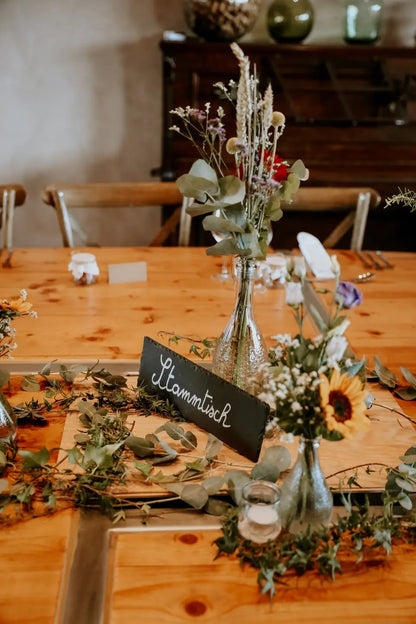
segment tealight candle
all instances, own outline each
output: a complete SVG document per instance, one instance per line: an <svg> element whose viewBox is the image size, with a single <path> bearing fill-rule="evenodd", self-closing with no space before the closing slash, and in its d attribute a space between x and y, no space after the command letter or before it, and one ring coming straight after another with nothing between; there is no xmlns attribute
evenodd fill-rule
<svg viewBox="0 0 416 624"><path fill-rule="evenodd" d="M280 497L280 490L275 484L265 481L251 481L243 487L238 526L238 530L243 537L257 543L263 543L276 537L281 532L281 523L278 508Z"/></svg>

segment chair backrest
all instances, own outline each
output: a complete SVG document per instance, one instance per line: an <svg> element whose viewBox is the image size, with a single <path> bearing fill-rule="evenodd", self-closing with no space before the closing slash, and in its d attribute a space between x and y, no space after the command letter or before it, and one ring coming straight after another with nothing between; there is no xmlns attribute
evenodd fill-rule
<svg viewBox="0 0 416 624"><path fill-rule="evenodd" d="M18 184L7 184L3 185L0 185L0 235L2 239L2 249L7 249L10 254L12 247L12 238L13 226L14 210L16 206L23 205L26 199L26 191L24 187Z"/></svg>
<svg viewBox="0 0 416 624"><path fill-rule="evenodd" d="M49 185L43 190L42 199L44 203L56 209L64 247L74 247L74 230L78 233L85 244L89 244L85 233L69 212L70 208L91 208L96 207L105 208L157 206L175 206L176 208L162 226L158 233L149 244L153 246L159 246L180 226L178 244L185 246L189 244L189 232L185 236L181 229L181 222L184 218L184 212L186 203L175 182L159 182L113 183L90 183L72 184L66 183Z"/></svg>
<svg viewBox="0 0 416 624"><path fill-rule="evenodd" d="M328 248L335 247L341 238L352 228L350 248L354 250L361 250L363 242L369 210L378 206L382 199L376 190L366 187L301 187L295 195L292 202L284 206L284 211L326 212L337 213L335 212L348 213L325 239L322 244Z"/></svg>

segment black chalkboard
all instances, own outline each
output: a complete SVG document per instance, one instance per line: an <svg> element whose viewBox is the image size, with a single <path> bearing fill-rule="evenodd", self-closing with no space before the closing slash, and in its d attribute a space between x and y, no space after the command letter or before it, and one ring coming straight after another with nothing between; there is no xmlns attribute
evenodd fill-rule
<svg viewBox="0 0 416 624"><path fill-rule="evenodd" d="M159 395L170 399L184 417L210 433L252 461L257 461L260 452L269 410L268 406L260 400L214 374L205 368L194 363L148 337L145 336L138 379Z"/></svg>

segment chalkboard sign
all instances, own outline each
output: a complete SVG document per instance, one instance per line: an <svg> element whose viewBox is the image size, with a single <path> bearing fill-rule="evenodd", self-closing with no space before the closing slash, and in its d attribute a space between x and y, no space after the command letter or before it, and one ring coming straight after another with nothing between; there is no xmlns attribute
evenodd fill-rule
<svg viewBox="0 0 416 624"><path fill-rule="evenodd" d="M170 399L184 417L210 433L252 461L257 461L261 449L269 408L260 400L214 374L205 368L194 363L148 337L145 336L138 379L159 395Z"/></svg>

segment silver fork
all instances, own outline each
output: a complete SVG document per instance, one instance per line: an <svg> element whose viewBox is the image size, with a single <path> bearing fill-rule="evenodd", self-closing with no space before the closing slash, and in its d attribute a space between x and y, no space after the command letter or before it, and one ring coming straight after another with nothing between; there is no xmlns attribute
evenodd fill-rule
<svg viewBox="0 0 416 624"><path fill-rule="evenodd" d="M376 254L384 264L385 266L385 268L394 268L394 265L393 265L388 261L380 250L378 250L375 252Z"/></svg>
<svg viewBox="0 0 416 624"><path fill-rule="evenodd" d="M366 251L363 253L365 253L368 259L372 262L375 269L378 270L382 270L385 268L373 255L370 251Z"/></svg>
<svg viewBox="0 0 416 624"><path fill-rule="evenodd" d="M357 256L360 260L365 268L373 268L373 263L370 263L364 256L360 251L356 250L355 252Z"/></svg>

